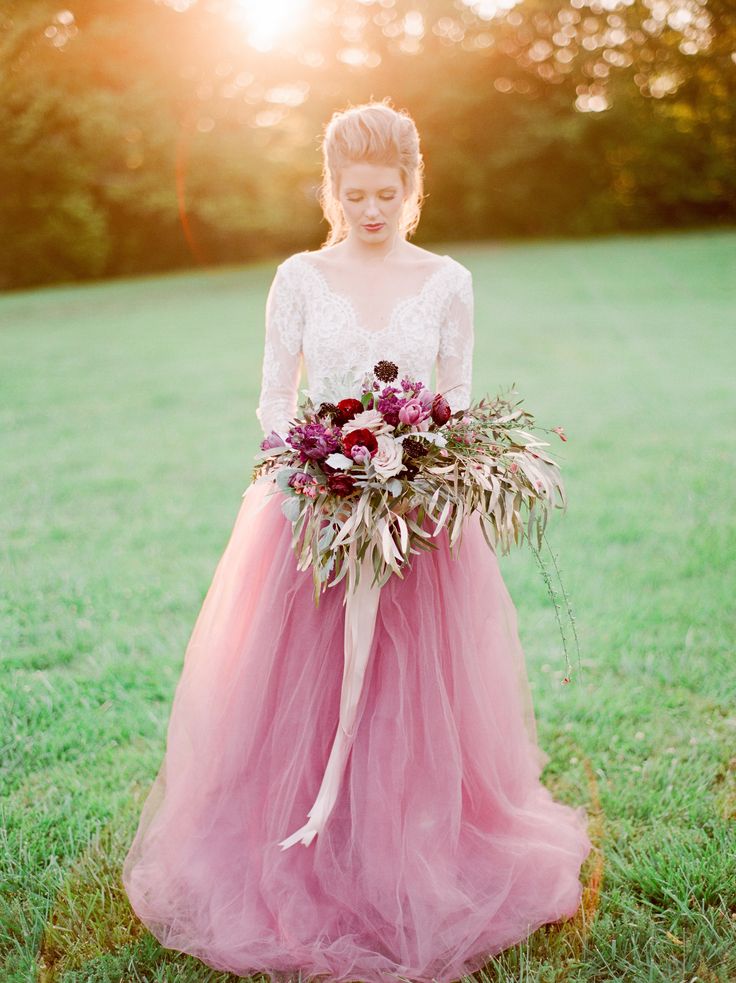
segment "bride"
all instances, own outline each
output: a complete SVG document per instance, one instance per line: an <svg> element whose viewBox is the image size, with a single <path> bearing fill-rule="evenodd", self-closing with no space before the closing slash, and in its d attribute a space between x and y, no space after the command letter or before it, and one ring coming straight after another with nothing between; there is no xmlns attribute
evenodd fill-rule
<svg viewBox="0 0 736 983"><path fill-rule="evenodd" d="M315 607L311 572L298 571L280 495L267 481L250 483L189 640L171 711L164 759L144 805L121 875L135 913L165 947L194 955L212 968L284 981L319 977L331 981L455 981L545 924L574 916L581 902L580 868L591 849L585 809L557 802L539 778L549 756L540 748L514 606L479 523L471 516L454 557L443 529L435 551L416 554L404 579L392 576L375 599L366 671L357 703L352 742L331 809L322 822L305 823L325 776L338 729L345 651L342 585L326 590ZM344 397L349 383L383 360L445 395L453 412L470 404L473 342L473 288L470 270L448 255L437 255L407 241L418 224L423 193L423 165L415 122L383 100L336 112L324 130L321 204L331 230L323 249L295 253L278 266L267 299L262 384L257 413L265 437L285 433L296 410L302 364L314 404Z"/></svg>

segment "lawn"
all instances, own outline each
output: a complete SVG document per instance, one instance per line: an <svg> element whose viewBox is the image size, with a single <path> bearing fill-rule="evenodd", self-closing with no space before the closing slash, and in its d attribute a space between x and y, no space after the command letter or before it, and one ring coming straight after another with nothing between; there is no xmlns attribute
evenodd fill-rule
<svg viewBox="0 0 736 983"><path fill-rule="evenodd" d="M736 543L733 496L736 485L736 232L694 233L538 243L440 244L474 273L476 308L475 399L513 383L542 426L562 425L569 439L551 446L566 474L569 509L554 516L548 533L574 613L581 654L567 687L561 638L543 579L528 549L502 559L502 570L517 608L535 702L540 742L551 758L542 778L559 799L588 807L595 849L583 868L584 898L578 917L562 926L546 927L488 964L487 981L724 981L736 979L736 672L734 668ZM189 633L233 524L260 435L255 409L259 392L265 295L277 261L254 266L11 294L0 298L0 462L2 466L0 637L1 662L0 978L4 981L225 981L194 959L163 949L133 916L119 881L119 868L163 751L167 717Z"/></svg>

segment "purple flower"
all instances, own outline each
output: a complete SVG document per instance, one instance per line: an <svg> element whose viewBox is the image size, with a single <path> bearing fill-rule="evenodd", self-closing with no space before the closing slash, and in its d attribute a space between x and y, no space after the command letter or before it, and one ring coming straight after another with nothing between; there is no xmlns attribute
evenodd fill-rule
<svg viewBox="0 0 736 983"><path fill-rule="evenodd" d="M398 412L404 401L398 396L399 390L393 386L387 385L381 392L379 397L376 402L376 407L383 416L387 423L395 427L399 423Z"/></svg>
<svg viewBox="0 0 736 983"><path fill-rule="evenodd" d="M404 392L410 392L415 397L424 387L423 381L413 380L407 375L401 380L401 386Z"/></svg>
<svg viewBox="0 0 736 983"><path fill-rule="evenodd" d="M339 439L340 431L338 427L326 427L320 423L311 423L300 426L294 427L285 441L298 452L302 463L312 460L323 460L332 453L339 450Z"/></svg>
<svg viewBox="0 0 736 983"><path fill-rule="evenodd" d="M298 490L302 490L307 486L316 482L316 478L308 473L304 472L295 471L289 478L287 482L288 485Z"/></svg>

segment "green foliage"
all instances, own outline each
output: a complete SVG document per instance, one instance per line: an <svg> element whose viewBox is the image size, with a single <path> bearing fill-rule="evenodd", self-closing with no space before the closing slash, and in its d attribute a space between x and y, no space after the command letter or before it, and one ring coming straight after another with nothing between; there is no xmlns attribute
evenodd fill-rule
<svg viewBox="0 0 736 983"><path fill-rule="evenodd" d="M408 0L363 5L343 31L336 26L341 7L352 10L351 0L339 0L329 17L330 4L312 0L312 16L289 27L274 53L250 49L244 28L233 21L233 0L191 4L185 11L155 0L69 1L69 10L50 0L10 0L0 12L0 219L3 230L0 288L241 261L293 247L316 248L328 233L315 197L320 178L319 136L333 110L387 94L418 121L427 168L426 201L417 241L431 242L459 234L477 240L732 224L736 221L736 76L731 55L736 48L736 15L729 0L698 0L698 16L684 21L643 0L609 10L592 0L528 0L489 22L448 0L423 3L424 33L419 42L401 45L403 17L416 6ZM379 58L371 68L348 67L341 59L345 45L373 51Z"/></svg>

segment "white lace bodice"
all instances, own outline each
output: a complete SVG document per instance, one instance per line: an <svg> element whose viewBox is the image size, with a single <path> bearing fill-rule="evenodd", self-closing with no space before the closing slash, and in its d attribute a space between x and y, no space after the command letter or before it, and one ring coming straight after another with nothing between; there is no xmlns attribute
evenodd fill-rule
<svg viewBox="0 0 736 983"><path fill-rule="evenodd" d="M427 387L444 392L453 412L470 404L474 334L474 301L471 271L448 255L442 256L417 290L396 298L382 329L364 327L355 305L346 294L335 290L308 250L291 256L278 265L266 302L266 326L261 391L256 413L265 436L273 430L284 433L297 410L302 362L306 369L309 393L314 403L341 398L350 392L343 386L334 387L334 379L368 373L379 359L393 360L399 368L399 380L406 374L424 382ZM432 385L431 374L436 366L436 383Z"/></svg>

